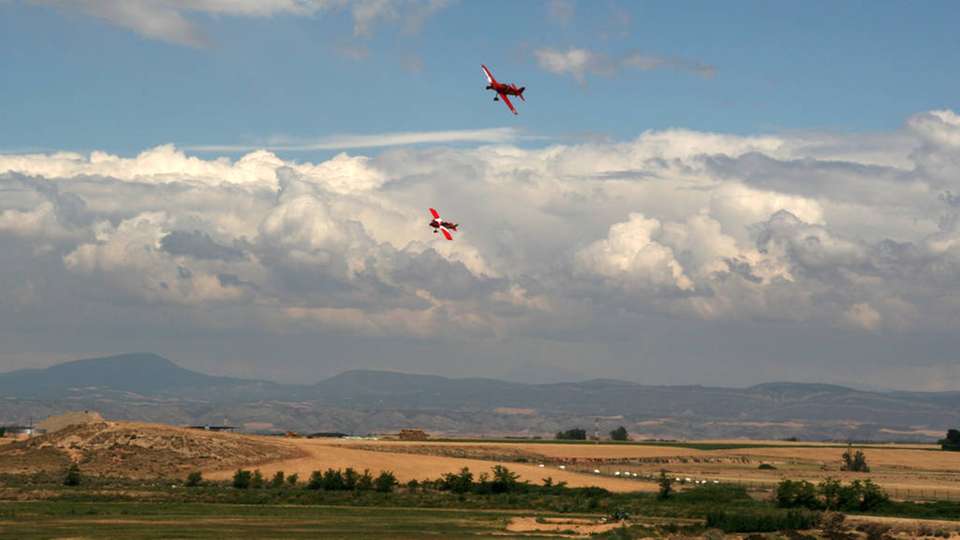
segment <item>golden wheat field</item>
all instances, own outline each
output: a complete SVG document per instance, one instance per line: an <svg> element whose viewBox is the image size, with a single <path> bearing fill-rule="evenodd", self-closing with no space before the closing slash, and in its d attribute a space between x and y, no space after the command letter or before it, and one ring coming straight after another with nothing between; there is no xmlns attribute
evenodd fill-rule
<svg viewBox="0 0 960 540"><path fill-rule="evenodd" d="M260 466L264 472L296 472L303 476L316 469L349 467L374 470L392 470L402 480L432 478L467 467L478 474L499 463L519 473L524 480L539 482L548 475L555 481L566 481L572 486L599 486L615 491L653 491L657 485L650 479L664 469L673 477L695 481L744 483L758 488L771 487L784 478L817 481L829 476L848 480L869 478L885 487L896 497L960 499L960 454L942 452L933 445L887 445L863 448L872 469L870 473L841 472L841 455L846 448L837 445L794 443L787 444L769 443L770 447L756 447L760 441L723 441L725 445L741 445L745 447L705 450L684 447L620 444L554 444L550 443L451 441L387 441L328 439L288 439L289 443L306 453L306 457L273 462ZM225 469L209 473L212 478L226 478L233 472ZM774 469L759 469L761 463ZM629 471L631 479L623 479Z"/></svg>
<svg viewBox="0 0 960 540"><path fill-rule="evenodd" d="M771 488L782 479L802 479L816 482L830 476L848 480L869 478L886 488L895 498L960 500L960 453L943 452L933 445L869 445L863 448L872 471L868 473L841 472L842 445L738 440L648 444L567 444L548 441L491 441L473 440L415 441L294 438L206 432L155 424L98 421L22 441L2 440L0 447L0 472L26 473L43 470L60 471L71 461L84 463L85 469L96 474L115 474L133 477L181 477L191 470L201 470L208 479L229 479L237 468L259 468L264 475L282 471L306 479L313 470L351 467L358 470L391 471L402 481L432 479L467 467L478 476L500 463L519 474L523 480L539 483L548 477L573 487L596 486L619 492L656 490L655 477L663 470L684 483L703 482L744 483L756 488Z"/></svg>

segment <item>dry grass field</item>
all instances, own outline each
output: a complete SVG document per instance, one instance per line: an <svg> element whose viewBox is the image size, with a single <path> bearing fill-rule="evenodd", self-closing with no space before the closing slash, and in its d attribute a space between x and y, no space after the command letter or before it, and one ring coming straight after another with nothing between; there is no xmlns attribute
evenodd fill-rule
<svg viewBox="0 0 960 540"><path fill-rule="evenodd" d="M725 441L724 444L743 444L743 448L701 450L682 447L611 444L564 444L509 442L419 442L322 439L290 439L291 443L310 455L302 458L275 462L260 467L266 472L281 470L306 474L315 469L346 467L393 470L401 480L432 478L467 466L477 474L500 462L521 474L523 479L537 482L548 476L575 486L595 485L615 491L652 491L657 487L650 481L621 479L613 475L617 471L652 476L664 468L673 476L701 480L743 483L759 487L771 487L784 478L818 481L828 476L849 480L870 478L892 492L898 498L944 498L960 500L960 453L941 452L932 445L887 445L863 449L873 470L868 474L840 471L842 446L821 444L791 443L757 447L758 441ZM233 471L221 470L212 473L214 478L225 478ZM773 470L758 469L764 463L774 466Z"/></svg>
<svg viewBox="0 0 960 540"><path fill-rule="evenodd" d="M359 470L369 469L374 473L383 470L391 470L401 482L431 478L438 478L446 472L455 472L467 466L477 475L483 472L489 472L491 467L499 463L521 475L521 479L540 484L545 477L552 477L554 481L565 481L572 487L599 486L616 492L635 491L655 491L655 486L648 483L641 483L604 476L561 470L556 467L540 467L535 463L521 463L505 460L451 457L430 452L414 453L408 451L419 449L417 444L406 443L386 444L387 448L395 448L399 451L371 450L368 441L345 441L334 439L287 439L308 456L277 461L260 465L259 469L268 476L278 471L297 474L305 480L313 470L352 467ZM205 477L212 479L226 479L232 476L234 469L220 469L205 471ZM443 445L456 448L456 442Z"/></svg>
<svg viewBox="0 0 960 540"><path fill-rule="evenodd" d="M94 474L117 474L134 478L155 477L181 478L189 471L200 470L210 479L228 479L238 467L259 468L266 476L280 470L306 479L313 470L350 467L373 472L392 470L401 481L435 478L468 466L477 476L499 463L520 474L522 479L539 484L546 476L574 487L599 486L616 492L656 490L656 484L642 476L653 477L663 468L673 476L685 479L743 483L756 487L772 487L783 478L818 481L829 475L847 480L869 478L886 488L895 498L960 500L960 453L941 452L934 445L867 445L864 450L872 470L869 474L840 472L842 447L827 444L768 441L706 441L680 443L676 446L633 444L555 444L549 441L415 441L285 438L209 432L152 424L98 421L14 443L9 439L0 439L0 472L60 471L72 461L82 462L85 470ZM637 473L638 478L624 479L623 472ZM759 469L763 463L775 469Z"/></svg>

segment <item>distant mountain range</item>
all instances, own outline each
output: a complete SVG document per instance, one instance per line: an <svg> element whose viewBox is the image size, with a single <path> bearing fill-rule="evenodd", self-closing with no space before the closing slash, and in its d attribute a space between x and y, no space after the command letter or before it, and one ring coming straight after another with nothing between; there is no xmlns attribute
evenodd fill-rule
<svg viewBox="0 0 960 540"><path fill-rule="evenodd" d="M602 379L571 383L527 384L480 378L453 378L364 370L349 371L309 386L206 375L183 368L155 354L128 354L74 361L39 370L23 370L0 374L0 423L20 423L68 410L95 409L108 418L175 423L232 423L252 431L288 430L369 433L416 427L452 435L550 435L558 430L577 426L592 431L597 424L602 434L622 424L635 436L661 438L705 438L726 437L885 440L934 440L951 427L960 426L960 392L874 392L821 384L772 383L743 388L691 386L649 386L628 382Z"/></svg>

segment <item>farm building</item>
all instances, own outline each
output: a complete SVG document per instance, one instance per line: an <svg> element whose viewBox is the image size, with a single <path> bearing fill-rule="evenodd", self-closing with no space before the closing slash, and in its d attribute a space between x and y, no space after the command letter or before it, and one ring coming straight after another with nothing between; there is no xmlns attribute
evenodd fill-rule
<svg viewBox="0 0 960 540"><path fill-rule="evenodd" d="M6 437L31 436L44 432L44 430L37 429L33 426L13 425L6 426L0 426L0 429Z"/></svg>
<svg viewBox="0 0 960 540"><path fill-rule="evenodd" d="M422 430L418 429L402 429L398 435L400 440L425 440L429 438L428 434Z"/></svg>

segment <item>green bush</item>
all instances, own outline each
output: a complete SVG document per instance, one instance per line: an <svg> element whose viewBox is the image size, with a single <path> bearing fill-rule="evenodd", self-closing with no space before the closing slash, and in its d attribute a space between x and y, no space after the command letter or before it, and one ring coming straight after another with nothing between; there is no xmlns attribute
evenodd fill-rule
<svg viewBox="0 0 960 540"><path fill-rule="evenodd" d="M611 440L616 441L625 441L629 440L629 436L627 431L625 427L619 426L618 428L610 432L610 436Z"/></svg>
<svg viewBox="0 0 960 540"><path fill-rule="evenodd" d="M778 485L776 492L776 496L777 506L784 508L795 508L799 507L811 510L817 510L822 508L822 504L818 496L817 487L807 481L782 480Z"/></svg>
<svg viewBox="0 0 960 540"><path fill-rule="evenodd" d="M288 485L293 486L297 485L299 478L298 474L294 473L287 476L286 480L288 484Z"/></svg>
<svg viewBox="0 0 960 540"><path fill-rule="evenodd" d="M945 438L940 440L942 450L949 451L960 451L960 430L956 429L949 429Z"/></svg>
<svg viewBox="0 0 960 540"><path fill-rule="evenodd" d="M201 485L203 481L202 477L202 473L199 471L195 471L190 473L189 473L186 479L185 484L186 487L197 487Z"/></svg>
<svg viewBox="0 0 960 540"><path fill-rule="evenodd" d="M555 437L558 440L586 440L586 430L579 428L575 428L569 430L558 432Z"/></svg>
<svg viewBox="0 0 960 540"><path fill-rule="evenodd" d="M720 529L726 533L751 532L769 532L815 528L818 524L820 519L819 513L805 510L790 510L786 511L768 510L739 510L735 512L717 511L708 513L706 519L706 527Z"/></svg>
<svg viewBox="0 0 960 540"><path fill-rule="evenodd" d="M743 486L731 484L702 484L685 491L676 494L676 500L688 503L708 503L716 505L753 501Z"/></svg>
<svg viewBox="0 0 960 540"><path fill-rule="evenodd" d="M273 477L270 482L269 487L274 488L282 488L285 484L285 476L283 471L277 471Z"/></svg>
<svg viewBox="0 0 960 540"><path fill-rule="evenodd" d="M331 468L326 471L323 474L322 486L325 491L331 491L342 490L344 485L343 476L340 470Z"/></svg>
<svg viewBox="0 0 960 540"><path fill-rule="evenodd" d="M461 494L471 491L473 484L473 475L468 468L464 467L459 473L448 473L444 474L441 480L441 489Z"/></svg>
<svg viewBox="0 0 960 540"><path fill-rule="evenodd" d="M362 473L359 477L356 484L356 490L361 491L370 491L374 489L374 480L368 468Z"/></svg>
<svg viewBox="0 0 960 540"><path fill-rule="evenodd" d="M262 474L258 468L253 474L250 481L250 487L254 489L262 489L265 484L265 480Z"/></svg>
<svg viewBox="0 0 960 540"><path fill-rule="evenodd" d="M497 465L493 467L493 479L491 483L491 490L493 494L504 493L509 493L517 491L519 486L519 474L513 472L501 465Z"/></svg>
<svg viewBox="0 0 960 540"><path fill-rule="evenodd" d="M80 485L81 481L81 475L79 467L77 463L72 463L68 469L64 478L63 484L67 486L76 486Z"/></svg>
<svg viewBox="0 0 960 540"><path fill-rule="evenodd" d="M777 506L784 508L804 508L812 510L822 509L840 511L873 511L889 501L889 497L881 487L869 480L856 480L845 486L838 479L827 477L816 486L809 482L786 480L781 481L777 488L776 494Z"/></svg>
<svg viewBox="0 0 960 540"><path fill-rule="evenodd" d="M375 491L383 493L390 493L397 486L398 482L394 474L390 471L382 471L378 477L374 481Z"/></svg>
<svg viewBox="0 0 960 540"><path fill-rule="evenodd" d="M658 499L665 500L671 497L673 492L672 479L667 475L665 470L661 470L658 482L659 488L658 495Z"/></svg>
<svg viewBox="0 0 960 540"><path fill-rule="evenodd" d="M322 472L318 470L312 471L312 472L307 484L306 489L313 490L319 490L324 488L324 476Z"/></svg>
<svg viewBox="0 0 960 540"><path fill-rule="evenodd" d="M238 469L233 476L233 480L232 484L234 488L239 489L248 489L251 484L252 474L249 470Z"/></svg>

